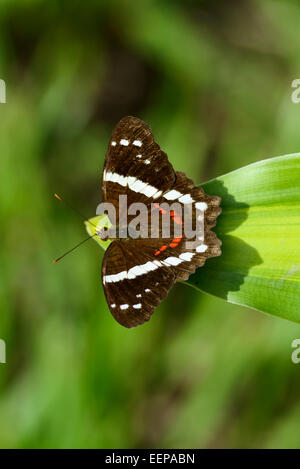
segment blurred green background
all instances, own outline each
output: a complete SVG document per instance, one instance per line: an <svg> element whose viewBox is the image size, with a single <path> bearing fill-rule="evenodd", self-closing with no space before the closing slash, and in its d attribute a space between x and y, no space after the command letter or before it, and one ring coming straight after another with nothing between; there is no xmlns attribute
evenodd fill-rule
<svg viewBox="0 0 300 469"><path fill-rule="evenodd" d="M100 178L107 144L114 125L125 115L136 115L151 125L156 139L169 156L176 169L185 171L198 183L267 157L300 151L300 105L291 103L292 81L300 76L300 4L291 0L166 1L156 0L98 0L82 1L0 0L0 77L7 85L7 104L0 104L0 218L1 222L0 337L7 343L7 364L0 364L0 447L26 447L169 448L209 447L230 448L300 447L300 366L291 362L291 340L300 337L299 325L231 304L200 293L185 285L176 285L148 324L131 330L123 328L113 320L106 305L100 279L102 251L93 241L55 266L51 261L86 236L82 221L52 196L56 191L88 217L93 216L100 199Z"/></svg>

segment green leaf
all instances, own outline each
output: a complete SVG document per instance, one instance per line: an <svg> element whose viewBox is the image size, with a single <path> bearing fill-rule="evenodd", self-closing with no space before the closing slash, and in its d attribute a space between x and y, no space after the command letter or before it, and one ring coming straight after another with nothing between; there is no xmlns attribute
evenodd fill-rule
<svg viewBox="0 0 300 469"><path fill-rule="evenodd" d="M222 254L219 258L210 259L189 278L188 283L202 291L209 293L233 303L243 305L300 323L300 154L293 154L266 160L247 166L202 185L206 193L222 197L222 213L218 219L215 231L222 242Z"/></svg>

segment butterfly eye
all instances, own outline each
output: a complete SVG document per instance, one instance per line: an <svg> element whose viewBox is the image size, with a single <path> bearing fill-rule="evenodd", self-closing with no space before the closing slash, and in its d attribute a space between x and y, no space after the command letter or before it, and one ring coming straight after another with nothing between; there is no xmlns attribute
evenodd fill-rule
<svg viewBox="0 0 300 469"><path fill-rule="evenodd" d="M106 240L108 237L108 229L105 227L103 227L97 234L101 240Z"/></svg>

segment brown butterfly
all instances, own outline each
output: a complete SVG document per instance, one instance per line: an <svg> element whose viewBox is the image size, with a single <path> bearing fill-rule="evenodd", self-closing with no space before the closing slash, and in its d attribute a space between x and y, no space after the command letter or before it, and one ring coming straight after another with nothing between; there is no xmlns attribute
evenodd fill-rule
<svg viewBox="0 0 300 469"><path fill-rule="evenodd" d="M170 221L171 229L169 237L163 236L161 224L157 238L149 237L152 228L150 214L147 236L141 236L137 239L115 237L105 252L102 267L102 282L109 309L116 320L122 325L129 328L142 324L149 320L155 308L164 299L175 282L179 280L186 280L196 269L204 264L207 258L219 256L221 243L210 229L215 226L217 217L221 213L219 197L207 195L182 173L174 170L166 155L155 141L149 126L136 117L125 117L118 123L111 137L106 156L102 178L102 194L103 202L109 202L115 207L117 216L115 223L120 228L119 203L120 195L127 195L127 205L138 202L145 204L151 214L156 211ZM204 227L198 242L191 246L184 232L180 236L176 236L175 229L179 225L184 226L183 211L177 211L164 209L165 203L171 204L175 202L184 210L188 207L193 226L200 209L204 222ZM103 232L98 235L104 238ZM107 231L105 237L110 236Z"/></svg>

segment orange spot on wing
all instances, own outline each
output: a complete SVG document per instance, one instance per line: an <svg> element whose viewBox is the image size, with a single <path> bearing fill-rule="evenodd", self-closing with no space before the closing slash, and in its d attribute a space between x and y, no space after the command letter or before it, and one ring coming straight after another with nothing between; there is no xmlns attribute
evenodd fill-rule
<svg viewBox="0 0 300 469"><path fill-rule="evenodd" d="M183 223L180 217L178 216L174 216L173 218L175 222L175 223L180 224L182 225Z"/></svg>
<svg viewBox="0 0 300 469"><path fill-rule="evenodd" d="M181 218L176 212L172 210L169 214L172 219L173 219L175 223L183 225L182 219ZM174 248L178 246L183 237L182 236L180 237L174 238L170 244L169 243L169 247ZM159 250L154 253L155 256L159 255L161 252L165 251L168 247L168 245L164 245L159 248ZM154 203L154 207L159 209L160 213L164 214L168 213L167 210L160 208L159 204L158 203Z"/></svg>
<svg viewBox="0 0 300 469"><path fill-rule="evenodd" d="M167 212L168 211L162 208L161 209L158 203L154 203L154 207L159 209L159 212L163 214L166 214Z"/></svg>

